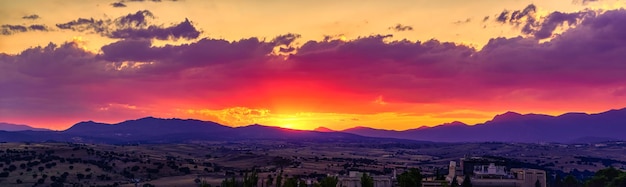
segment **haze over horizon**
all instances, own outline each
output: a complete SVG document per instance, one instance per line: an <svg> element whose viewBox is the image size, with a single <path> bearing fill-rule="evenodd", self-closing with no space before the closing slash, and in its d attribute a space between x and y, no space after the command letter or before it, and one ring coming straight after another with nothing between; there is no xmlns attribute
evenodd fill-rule
<svg viewBox="0 0 626 187"><path fill-rule="evenodd" d="M469 124L481 123L507 111L555 115L571 112L595 113L626 107L626 21L626 1L613 0L553 1L392 1L367 1L356 3L349 1L171 1L56 1L30 0L3 2L0 9L0 122L29 125L35 127L62 130L80 121L90 120L111 123L151 116L162 118L200 119L232 126L259 124L297 129L311 130L321 126L336 130L360 126L382 129L402 130L459 121Z"/></svg>

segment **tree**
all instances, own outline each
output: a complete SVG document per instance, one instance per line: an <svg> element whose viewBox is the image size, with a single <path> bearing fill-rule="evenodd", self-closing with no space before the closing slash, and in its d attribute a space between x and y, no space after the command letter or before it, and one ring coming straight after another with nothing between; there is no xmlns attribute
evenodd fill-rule
<svg viewBox="0 0 626 187"><path fill-rule="evenodd" d="M280 173L276 178L276 187L281 187L282 183L282 169Z"/></svg>
<svg viewBox="0 0 626 187"><path fill-rule="evenodd" d="M456 176L454 177L453 178L450 185L452 187L458 187L459 186L458 182L456 178Z"/></svg>
<svg viewBox="0 0 626 187"><path fill-rule="evenodd" d="M222 187L237 187L239 186L238 183L235 179L235 177L233 177L230 179L227 178L222 181L221 186Z"/></svg>
<svg viewBox="0 0 626 187"><path fill-rule="evenodd" d="M537 179L535 183L535 187L542 187L542 186L539 180Z"/></svg>
<svg viewBox="0 0 626 187"><path fill-rule="evenodd" d="M197 182L199 187L211 187L210 183L209 185L205 180L201 180L203 181Z"/></svg>
<svg viewBox="0 0 626 187"><path fill-rule="evenodd" d="M267 178L266 185L267 187L271 187L272 183L273 185L273 180L274 180L271 174L269 174Z"/></svg>
<svg viewBox="0 0 626 187"><path fill-rule="evenodd" d="M247 173L244 174L244 179L243 183L244 187L257 187L258 181L258 175L255 170L249 174Z"/></svg>
<svg viewBox="0 0 626 187"><path fill-rule="evenodd" d="M320 181L320 186L323 187L336 187L338 182L338 178L336 177L328 176L326 177Z"/></svg>
<svg viewBox="0 0 626 187"><path fill-rule="evenodd" d="M85 175L81 173L77 173L76 175L79 181L85 178Z"/></svg>
<svg viewBox="0 0 626 187"><path fill-rule="evenodd" d="M398 182L400 186L401 187L421 187L422 177L421 173L420 173L419 169L415 168L412 168L408 170L410 171L406 171L401 174L396 178L398 178Z"/></svg>
<svg viewBox="0 0 626 187"><path fill-rule="evenodd" d="M597 176L597 175L593 177L585 182L585 186L590 187L603 187L607 186L607 184L611 181L605 176Z"/></svg>
<svg viewBox="0 0 626 187"><path fill-rule="evenodd" d="M374 183L373 178L365 173L364 172L361 178L361 187L373 187L374 185Z"/></svg>
<svg viewBox="0 0 626 187"><path fill-rule="evenodd" d="M557 174L554 180L554 185L552 186L557 187L564 187L563 185L563 181L562 177L558 174Z"/></svg>
<svg viewBox="0 0 626 187"><path fill-rule="evenodd" d="M608 187L622 187L626 186L626 172L623 172L617 177L609 183Z"/></svg>
<svg viewBox="0 0 626 187"><path fill-rule="evenodd" d="M585 182L585 186L590 187L603 187L608 186L613 183L616 179L620 177L620 175L624 174L625 173L612 167L609 167L609 168L598 170L593 177Z"/></svg>
<svg viewBox="0 0 626 187"><path fill-rule="evenodd" d="M573 176L572 175L568 175L564 180L564 186L571 187L576 187L580 186L580 182Z"/></svg>
<svg viewBox="0 0 626 187"><path fill-rule="evenodd" d="M436 180L445 180L445 178L443 174L441 174L440 169L441 168L436 168L435 179Z"/></svg>
<svg viewBox="0 0 626 187"><path fill-rule="evenodd" d="M597 171L594 176L605 176L609 181L613 180L613 179L618 177L621 173L623 173L622 171L618 170L613 167L610 167L605 169L599 170Z"/></svg>
<svg viewBox="0 0 626 187"><path fill-rule="evenodd" d="M465 175L465 177L461 185L463 187L473 187L471 180L469 175ZM539 187L541 187L540 185Z"/></svg>
<svg viewBox="0 0 626 187"><path fill-rule="evenodd" d="M298 187L308 187L308 185L307 185L306 181L302 180L301 178L298 183L299 184Z"/></svg>
<svg viewBox="0 0 626 187"><path fill-rule="evenodd" d="M296 178L292 177L288 178L285 180L284 187L298 187L298 180Z"/></svg>

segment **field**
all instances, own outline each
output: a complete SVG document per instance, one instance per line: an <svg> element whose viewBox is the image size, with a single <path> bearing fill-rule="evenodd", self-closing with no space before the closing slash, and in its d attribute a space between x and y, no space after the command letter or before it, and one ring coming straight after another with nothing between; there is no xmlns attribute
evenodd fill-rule
<svg viewBox="0 0 626 187"><path fill-rule="evenodd" d="M6 176L0 175L0 186L133 186L132 179L139 179L140 186L147 184L158 186L194 186L201 180L217 187L225 177L240 177L245 173L254 170L259 172L260 185L271 174L274 178L281 169L287 177L296 176L302 178L320 178L329 174L345 174L349 171L364 171L376 175L391 175L395 169L419 167L424 175L431 175L439 168L446 172L449 161L456 161L463 156L488 156L505 158L521 166L545 169L552 173L573 173L581 176L609 166L626 169L626 144L619 142L600 144L581 144L577 145L551 144L485 143L395 143L391 142L371 143L329 143L265 141L242 142L198 142L186 144L111 145L63 143L0 143L0 168Z"/></svg>

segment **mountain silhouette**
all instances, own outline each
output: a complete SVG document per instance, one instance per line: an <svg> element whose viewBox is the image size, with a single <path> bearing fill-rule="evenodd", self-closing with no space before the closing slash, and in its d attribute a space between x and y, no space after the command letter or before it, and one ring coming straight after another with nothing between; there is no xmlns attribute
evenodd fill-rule
<svg viewBox="0 0 626 187"><path fill-rule="evenodd" d="M27 125L22 125L16 124L4 123L0 122L0 131L39 131L51 131L48 129L31 127Z"/></svg>
<svg viewBox="0 0 626 187"><path fill-rule="evenodd" d="M321 126L316 128L312 131L323 132L335 132L335 130L330 129L326 127Z"/></svg>
<svg viewBox="0 0 626 187"><path fill-rule="evenodd" d="M228 141L251 140L291 140L298 141L302 140L319 141L367 141L380 140L380 138L365 137L348 133L340 132L320 132L288 129L277 127L265 126L256 124L242 127L231 127L222 125L214 122L189 119L165 119L149 117L134 120L130 120L115 124L102 123L91 121L80 122L63 131L38 132L32 131L8 132L4 131L0 131L0 141L60 141L98 143L181 143L193 141ZM387 139L391 141L408 141L404 140Z"/></svg>
<svg viewBox="0 0 626 187"><path fill-rule="evenodd" d="M588 141L592 142L606 140L626 140L626 119L626 109L618 109L595 114L577 113L568 113L558 116L552 116L540 114L521 114L513 112L507 112L503 114L497 115L491 120L484 123L473 125L467 125L460 122L455 122L432 127L405 130L403 131L394 131L361 127L343 130L342 132L346 132L364 136L394 138L441 142L478 142L491 141L514 142L575 142Z"/></svg>
<svg viewBox="0 0 626 187"><path fill-rule="evenodd" d="M432 127L423 127L401 131L377 129L366 127L357 127L336 131L321 127L313 131L297 130L255 124L241 127L228 127L215 122L190 119L165 119L149 117L126 121L115 124L100 123L91 121L80 122L63 131L38 131L28 130L12 132L0 129L0 141L53 141L103 143L174 143L196 141L229 141L252 140L288 140L299 141L303 140L336 142L341 141L377 141L386 140L390 141L467 142L488 142L492 141L507 142L548 142L579 143L605 141L626 140L626 109L618 109L595 114L577 113L568 113L557 116L538 114L521 114L513 112L507 112L496 116L492 119L483 123L471 125L456 121Z"/></svg>

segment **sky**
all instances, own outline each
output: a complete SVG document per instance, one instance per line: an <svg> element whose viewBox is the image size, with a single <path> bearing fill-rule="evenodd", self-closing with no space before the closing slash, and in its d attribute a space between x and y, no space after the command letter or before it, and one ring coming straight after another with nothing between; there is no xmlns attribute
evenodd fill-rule
<svg viewBox="0 0 626 187"><path fill-rule="evenodd" d="M150 116L165 118L189 118L213 121L231 126L258 124L308 130L322 126L336 130L360 126L383 129L404 130L459 121L469 124L481 123L507 111L556 115L571 112L595 113L626 106L626 0L556 0L536 1L514 0L392 0L388 1L352 0L322 0L310 1L266 0L197 1L193 0L23 0L0 2L0 122L63 130L80 121L90 120L111 123Z"/></svg>

